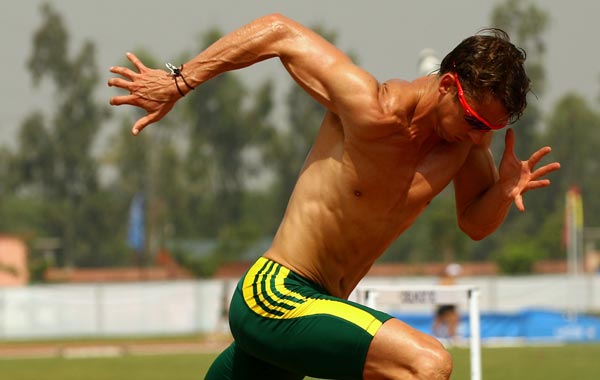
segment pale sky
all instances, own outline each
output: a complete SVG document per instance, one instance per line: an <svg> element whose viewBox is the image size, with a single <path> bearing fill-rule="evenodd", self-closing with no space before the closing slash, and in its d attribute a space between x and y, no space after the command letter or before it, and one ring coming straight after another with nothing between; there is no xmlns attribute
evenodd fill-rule
<svg viewBox="0 0 600 380"><path fill-rule="evenodd" d="M89 39L96 44L98 65L101 71L102 83L96 94L99 101L106 101L118 91L104 86L110 75L107 68L123 61L125 51L143 47L160 59L171 61L182 52L196 47L199 34L214 26L226 32L268 13L279 12L309 26L319 23L338 33L338 46L343 50L351 50L358 56L359 64L381 80L393 78L414 79L417 75L417 61L420 50L431 47L442 57L464 38L489 25L491 11L498 2L488 0L420 1L302 0L293 1L275 0L246 1L222 0L215 1L193 0L52 0L52 4L62 14L71 38L70 54L80 50L83 39ZM571 91L579 93L595 106L600 89L600 50L597 45L600 34L600 0L535 0L536 4L550 13L551 25L546 35L547 49L548 93L539 101L544 109L549 109L561 96ZM41 0L2 1L0 5L0 44L3 53L0 62L3 97L0 107L0 144L12 144L17 128L27 113L37 109L48 110L52 105L51 88L47 84L38 89L33 89L31 79L25 66L32 48L32 34L41 22L39 8ZM252 83L274 73L284 86L288 84L285 71L273 60L241 74ZM114 116L129 111L121 107Z"/></svg>

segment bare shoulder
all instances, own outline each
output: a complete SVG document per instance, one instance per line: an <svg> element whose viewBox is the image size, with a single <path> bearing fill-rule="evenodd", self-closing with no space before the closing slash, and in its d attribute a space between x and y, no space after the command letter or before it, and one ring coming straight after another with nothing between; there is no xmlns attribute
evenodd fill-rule
<svg viewBox="0 0 600 380"><path fill-rule="evenodd" d="M377 92L370 106L366 109L362 107L363 111L360 117L352 120L342 118L342 122L347 133L347 136L353 136L370 141L384 138L386 139L393 135L403 141L409 138L408 133L408 127L416 106L417 101L417 92L414 85L409 82L398 79L393 79L378 84Z"/></svg>
<svg viewBox="0 0 600 380"><path fill-rule="evenodd" d="M398 123L403 124L409 124L416 107L418 100L418 93L417 88L414 83L398 79L393 79L382 83L379 92L379 103L384 114L392 116L396 118Z"/></svg>

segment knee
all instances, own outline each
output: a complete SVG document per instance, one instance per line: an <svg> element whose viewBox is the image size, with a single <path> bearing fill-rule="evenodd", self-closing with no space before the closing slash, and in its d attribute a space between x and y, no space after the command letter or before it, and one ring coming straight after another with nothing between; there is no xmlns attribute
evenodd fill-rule
<svg viewBox="0 0 600 380"><path fill-rule="evenodd" d="M431 348L425 349L418 357L420 358L414 363L413 370L415 373L417 379L430 380L448 380L452 372L453 366L452 358L449 352L440 346L440 347Z"/></svg>
<svg viewBox="0 0 600 380"><path fill-rule="evenodd" d="M450 354L437 339L417 331L400 321L392 318L382 326L371 343L363 371L364 379L374 380L387 379L436 380L449 380L452 370L452 358Z"/></svg>

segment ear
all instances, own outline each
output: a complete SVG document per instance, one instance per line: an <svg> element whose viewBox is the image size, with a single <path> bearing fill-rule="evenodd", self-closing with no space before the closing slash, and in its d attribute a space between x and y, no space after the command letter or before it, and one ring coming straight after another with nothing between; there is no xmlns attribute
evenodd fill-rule
<svg viewBox="0 0 600 380"><path fill-rule="evenodd" d="M438 91L443 95L449 93L455 93L456 91L455 81L454 74L450 73L445 73L440 77Z"/></svg>

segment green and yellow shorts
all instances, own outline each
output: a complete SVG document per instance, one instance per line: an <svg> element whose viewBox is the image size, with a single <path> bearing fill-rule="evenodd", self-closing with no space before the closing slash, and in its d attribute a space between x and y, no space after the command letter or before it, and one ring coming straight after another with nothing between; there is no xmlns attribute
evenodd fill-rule
<svg viewBox="0 0 600 380"><path fill-rule="evenodd" d="M305 376L340 379L362 379L363 369L370 343L381 325L392 316L350 301L331 296L321 287L271 260L261 257L241 279L232 298L229 316L230 327L235 340L214 362L205 379L211 380L300 380Z"/></svg>

